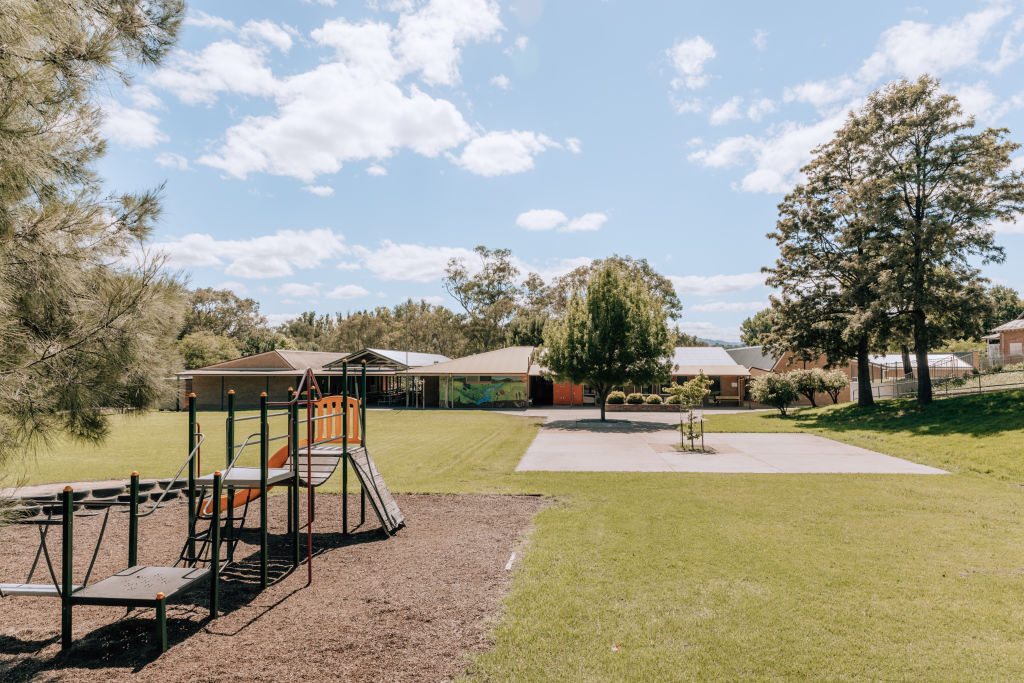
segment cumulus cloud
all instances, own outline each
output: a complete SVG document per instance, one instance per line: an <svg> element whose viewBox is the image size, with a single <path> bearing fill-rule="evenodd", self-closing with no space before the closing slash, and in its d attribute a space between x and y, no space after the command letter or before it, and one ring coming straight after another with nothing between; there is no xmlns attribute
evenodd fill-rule
<svg viewBox="0 0 1024 683"><path fill-rule="evenodd" d="M201 28L206 28L225 31L234 31L235 27L233 23L229 20L209 14L200 10L193 9L189 9L184 20L185 25L195 26Z"/></svg>
<svg viewBox="0 0 1024 683"><path fill-rule="evenodd" d="M565 140L565 144L566 148L573 154L577 154L581 153L582 149L582 144L580 139L575 137L570 137Z"/></svg>
<svg viewBox="0 0 1024 683"><path fill-rule="evenodd" d="M269 20L250 20L243 26L239 32L240 37L269 44L275 47L285 54L289 51L293 43L291 32L287 29Z"/></svg>
<svg viewBox="0 0 1024 683"><path fill-rule="evenodd" d="M316 267L326 260L349 252L342 235L326 229L311 230L280 230L272 234L241 240L219 240L207 233L191 233L177 239L151 244L152 251L167 254L169 266L182 268L201 267L219 267L228 275L244 278L272 278L292 275L295 270Z"/></svg>
<svg viewBox="0 0 1024 683"><path fill-rule="evenodd" d="M769 306L769 302L765 301L735 302L714 301L699 304L688 307L688 310L696 312L754 312L762 310Z"/></svg>
<svg viewBox="0 0 1024 683"><path fill-rule="evenodd" d="M677 294L715 295L748 290L764 285L764 275L758 272L727 275L722 274L707 276L690 275L684 276L668 276L676 290Z"/></svg>
<svg viewBox="0 0 1024 683"><path fill-rule="evenodd" d="M731 121L742 117L741 106L743 98L739 96L734 96L729 100L714 109L711 114L709 120L712 125L722 125Z"/></svg>
<svg viewBox="0 0 1024 683"><path fill-rule="evenodd" d="M281 325L287 323L287 322L296 318L301 314L298 313L265 313L264 315L267 319L268 324L273 328Z"/></svg>
<svg viewBox="0 0 1024 683"><path fill-rule="evenodd" d="M425 296L420 298L421 301L427 304L438 306L444 304L444 299L440 296L432 295L430 296Z"/></svg>
<svg viewBox="0 0 1024 683"><path fill-rule="evenodd" d="M678 323L679 328L684 332L705 339L719 340L729 342L738 342L740 338L740 329L737 327L722 326L714 323L703 321L684 321Z"/></svg>
<svg viewBox="0 0 1024 683"><path fill-rule="evenodd" d="M698 89L706 85L709 77L704 73L704 64L717 55L714 46L700 35L684 40L672 46L667 53L678 74L677 78L673 79L672 85L675 90L684 86L690 89Z"/></svg>
<svg viewBox="0 0 1024 683"><path fill-rule="evenodd" d="M507 90L510 86L510 79L506 75L502 74L498 74L490 79L490 84L503 90Z"/></svg>
<svg viewBox="0 0 1024 683"><path fill-rule="evenodd" d="M315 298L319 296L319 288L322 283L307 283L289 282L281 285L278 289L278 294L294 299Z"/></svg>
<svg viewBox="0 0 1024 683"><path fill-rule="evenodd" d="M764 115L774 112L777 109L775 104L770 98L759 98L751 103L747 110L747 117L751 120L756 122L761 120Z"/></svg>
<svg viewBox="0 0 1024 683"><path fill-rule="evenodd" d="M271 96L277 91L279 84L265 63L265 52L262 48L245 46L230 40L222 40L210 44L197 53L182 51L175 52L168 61L168 65L156 71L149 79L154 85L171 91L185 104L209 104L215 101L218 93L225 92L258 96Z"/></svg>
<svg viewBox="0 0 1024 683"><path fill-rule="evenodd" d="M103 105L104 118L101 131L105 138L119 144L133 148L147 148L169 139L159 128L159 119L151 113L138 109L128 108L117 102L110 100Z"/></svg>
<svg viewBox="0 0 1024 683"><path fill-rule="evenodd" d="M754 32L752 39L752 41L756 48L761 51L765 50L767 46L768 31L757 27Z"/></svg>
<svg viewBox="0 0 1024 683"><path fill-rule="evenodd" d="M302 188L303 190L320 197L328 197L334 194L334 190L331 186L313 185L307 185Z"/></svg>
<svg viewBox="0 0 1024 683"><path fill-rule="evenodd" d="M332 289L326 296L333 299L353 299L369 295L371 293L361 285L340 285Z"/></svg>
<svg viewBox="0 0 1024 683"><path fill-rule="evenodd" d="M371 164L366 171L368 175L375 176L386 176L388 172L386 168L379 164Z"/></svg>
<svg viewBox="0 0 1024 683"><path fill-rule="evenodd" d="M467 259L470 264L476 262L477 257L471 250L461 247L427 246L412 244L397 244L389 240L383 240L378 248L372 249L360 246L354 246L351 251L359 258L364 269L380 279L421 282L427 282L441 278L450 259L455 258Z"/></svg>
<svg viewBox="0 0 1024 683"><path fill-rule="evenodd" d="M171 152L165 152L156 156L155 160L158 165L169 168L174 168L178 170L188 170L189 166L188 160L183 156L179 154Z"/></svg>
<svg viewBox="0 0 1024 683"><path fill-rule="evenodd" d="M607 214L592 212L570 220L568 216L559 210L551 209L536 209L520 213L516 219L516 224L523 229L530 231L544 231L557 230L563 232L573 232L596 231L608 220Z"/></svg>
<svg viewBox="0 0 1024 683"><path fill-rule="evenodd" d="M534 156L549 148L561 146L546 136L528 131L513 131L491 132L476 138L469 142L458 157L452 157L453 162L470 172L487 177L525 172L534 168Z"/></svg>

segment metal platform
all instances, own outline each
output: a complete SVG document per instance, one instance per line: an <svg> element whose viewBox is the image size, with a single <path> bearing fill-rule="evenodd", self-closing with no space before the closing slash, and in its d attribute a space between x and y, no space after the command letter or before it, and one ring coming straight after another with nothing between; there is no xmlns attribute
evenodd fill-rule
<svg viewBox="0 0 1024 683"><path fill-rule="evenodd" d="M222 483L223 487L250 488L260 487L260 467L234 467L223 476ZM287 468L268 468L267 486L281 483L292 478L292 471ZM195 478L198 486L210 486L213 482L213 473Z"/></svg>
<svg viewBox="0 0 1024 683"><path fill-rule="evenodd" d="M60 597L60 588L52 584L24 584L0 584L0 594L7 596L50 597ZM73 585L71 590L75 591L80 589L81 585Z"/></svg>
<svg viewBox="0 0 1024 683"><path fill-rule="evenodd" d="M208 577L211 573L209 569L178 567L162 567L134 566L126 569L71 594L72 604L130 606L157 606L156 594L163 593L167 599Z"/></svg>

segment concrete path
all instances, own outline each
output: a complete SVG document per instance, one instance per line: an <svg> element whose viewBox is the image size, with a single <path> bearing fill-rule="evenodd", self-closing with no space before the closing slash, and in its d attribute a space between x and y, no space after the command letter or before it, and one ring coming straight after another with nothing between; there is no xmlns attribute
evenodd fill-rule
<svg viewBox="0 0 1024 683"><path fill-rule="evenodd" d="M676 451L680 436L673 425L660 422L635 420L610 421L603 424L599 421L548 419L517 466L516 471L602 471L756 473L867 473L942 474L946 471L809 434L737 433L710 433L705 435L705 445L716 452L710 455Z"/></svg>

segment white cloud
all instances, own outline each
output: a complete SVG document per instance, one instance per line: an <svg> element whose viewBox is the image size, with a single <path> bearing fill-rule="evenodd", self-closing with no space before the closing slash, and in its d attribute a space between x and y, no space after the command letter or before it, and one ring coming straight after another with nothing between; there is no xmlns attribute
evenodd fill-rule
<svg viewBox="0 0 1024 683"><path fill-rule="evenodd" d="M278 294L286 297L302 299L307 298L317 298L319 295L319 288L322 283L313 283L313 284L293 282L289 282L281 285L278 290Z"/></svg>
<svg viewBox="0 0 1024 683"><path fill-rule="evenodd" d="M710 149L704 149L693 152L687 157L692 161L698 162L705 166L715 168L722 168L738 164L748 153L758 150L762 145L761 141L749 135L739 137L726 138Z"/></svg>
<svg viewBox="0 0 1024 683"><path fill-rule="evenodd" d="M690 89L697 89L707 85L708 77L703 71L705 63L717 55L713 45L698 35L693 38L682 41L672 46L667 53L679 75L672 83L674 90L684 86Z"/></svg>
<svg viewBox="0 0 1024 683"><path fill-rule="evenodd" d="M348 271L361 270L361 264L357 262L350 262L345 261L339 262L336 266L337 270Z"/></svg>
<svg viewBox="0 0 1024 683"><path fill-rule="evenodd" d="M369 295L371 293L366 289L358 285L340 285L328 292L326 296L333 299L353 299Z"/></svg>
<svg viewBox="0 0 1024 683"><path fill-rule="evenodd" d="M566 138L565 143L566 148L573 154L577 154L581 153L582 149L582 144L580 139L575 137Z"/></svg>
<svg viewBox="0 0 1024 683"><path fill-rule="evenodd" d="M367 174L373 176L386 176L388 172L386 168L379 164L371 164L366 170Z"/></svg>
<svg viewBox="0 0 1024 683"><path fill-rule="evenodd" d="M1013 221L1002 221L992 224L991 229L998 234L1024 234L1024 218Z"/></svg>
<svg viewBox="0 0 1024 683"><path fill-rule="evenodd" d="M765 114L773 113L776 109L776 105L770 98L760 98L751 103L747 111L747 117L751 120L757 122L761 120Z"/></svg>
<svg viewBox="0 0 1024 683"><path fill-rule="evenodd" d="M275 47L285 54L292 48L293 41L289 31L276 23L266 19L260 21L250 20L241 28L239 35L243 38L267 43Z"/></svg>
<svg viewBox="0 0 1024 683"><path fill-rule="evenodd" d="M453 162L471 172L488 177L524 172L534 168L534 156L548 148L561 146L544 135L528 131L493 131L474 139L467 144L459 157L452 157Z"/></svg>
<svg viewBox="0 0 1024 683"><path fill-rule="evenodd" d="M986 82L982 81L974 84L957 84L948 89L950 93L957 97L966 115L974 115L981 119L989 118L989 115L994 113L999 100L998 96L989 88Z"/></svg>
<svg viewBox="0 0 1024 683"><path fill-rule="evenodd" d="M668 276L676 290L677 294L715 295L752 289L764 285L765 276L758 272L729 275L722 274L707 276L690 275L686 276Z"/></svg>
<svg viewBox="0 0 1024 683"><path fill-rule="evenodd" d="M334 194L334 190L331 186L313 185L307 185L302 188L303 190L320 197L328 197Z"/></svg>
<svg viewBox="0 0 1024 683"><path fill-rule="evenodd" d="M722 125L728 122L742 117L743 115L740 110L743 98L739 96L734 96L731 99L714 109L711 114L709 120L712 125Z"/></svg>
<svg viewBox="0 0 1024 683"><path fill-rule="evenodd" d="M670 96L670 100L676 113L682 115L692 113L697 113L703 111L705 103L703 99L697 98L679 100L674 96Z"/></svg>
<svg viewBox="0 0 1024 683"><path fill-rule="evenodd" d="M185 24L202 28L208 28L217 30L234 31L235 27L231 21L207 13L200 10L190 9L187 13L184 22Z"/></svg>
<svg viewBox="0 0 1024 683"><path fill-rule="evenodd" d="M713 301L707 303L699 304L688 307L688 310L696 312L755 312L763 309L769 306L769 302L765 301L735 302Z"/></svg>
<svg viewBox="0 0 1024 683"><path fill-rule="evenodd" d="M564 229L565 232L589 232L599 230L608 219L606 214L596 213L588 213L570 221Z"/></svg>
<svg viewBox="0 0 1024 683"><path fill-rule="evenodd" d="M179 170L188 170L189 166L188 160L183 156L179 154L171 152L165 152L156 156L155 160L158 165Z"/></svg>
<svg viewBox="0 0 1024 683"><path fill-rule="evenodd" d="M247 95L272 96L280 86L265 63L265 52L261 48L244 46L230 40L223 40L210 44L195 54L184 51L174 52L167 66L156 71L149 79L154 85L171 91L183 102L190 105L214 102L218 92L229 92Z"/></svg>
<svg viewBox="0 0 1024 683"><path fill-rule="evenodd" d="M516 219L516 224L523 229L530 231L541 231L552 230L561 225L565 224L568 218L562 211L551 209L535 209L519 214Z"/></svg>
<svg viewBox="0 0 1024 683"><path fill-rule="evenodd" d="M190 233L178 239L151 244L152 251L167 254L171 267L222 267L225 274L243 278L272 278L292 275L295 269L317 268L324 260L349 252L342 235L326 229L306 230L280 230L271 235L258 236L243 240L219 240L206 233Z"/></svg>
<svg viewBox="0 0 1024 683"><path fill-rule="evenodd" d="M520 271L520 279L524 280L530 273L537 273L546 281L562 276L579 267L589 265L593 259L586 257L572 257L551 260L542 265L532 264L513 258L513 263Z"/></svg>
<svg viewBox="0 0 1024 683"><path fill-rule="evenodd" d="M428 304L436 306L443 305L444 301L443 297L434 295L421 297L421 301Z"/></svg>
<svg viewBox="0 0 1024 683"><path fill-rule="evenodd" d="M698 321L680 321L678 325L682 331L700 338L719 340L729 342L738 342L740 338L740 331L738 327L731 327L721 326L710 322Z"/></svg>
<svg viewBox="0 0 1024 683"><path fill-rule="evenodd" d="M518 52L519 53L525 52L529 43L529 38L524 35L520 35L515 38L513 42L509 47L505 49L505 54L512 55Z"/></svg>
<svg viewBox="0 0 1024 683"><path fill-rule="evenodd" d="M132 85L126 89L126 94L134 106L143 109L151 109L160 107L162 103L161 99L146 86L142 85Z"/></svg>
<svg viewBox="0 0 1024 683"><path fill-rule="evenodd" d="M103 105L104 118L101 131L105 138L122 145L133 148L147 148L169 139L159 128L159 119L151 113L137 109L128 108L115 101L110 100Z"/></svg>
<svg viewBox="0 0 1024 683"><path fill-rule="evenodd" d="M215 289L224 290L229 290L241 297L247 297L249 291L247 286L243 283L236 281L226 281L213 286Z"/></svg>
<svg viewBox="0 0 1024 683"><path fill-rule="evenodd" d="M358 246L352 247L352 252L360 258L362 266L376 277L385 280L424 282L440 279L444 274L445 268L451 258L465 258L470 265L478 261L477 254L468 249L460 247L426 246L411 244L397 244L389 240L384 240L378 248L374 249Z"/></svg>
<svg viewBox="0 0 1024 683"><path fill-rule="evenodd" d="M495 0L432 0L411 14L403 14L398 20L396 53L413 69L422 71L423 78L427 83L449 85L457 83L459 79L458 64L461 57L459 46L469 42L494 39L504 27L499 18L500 8Z"/></svg>
<svg viewBox="0 0 1024 683"><path fill-rule="evenodd" d="M507 90L510 86L510 79L502 73L491 78L489 82L490 84L503 90Z"/></svg>
<svg viewBox="0 0 1024 683"><path fill-rule="evenodd" d="M755 29L752 41L756 48L761 51L765 50L767 46L767 38L769 34L766 30L759 28Z"/></svg>
<svg viewBox="0 0 1024 683"><path fill-rule="evenodd" d="M516 219L516 224L523 229L530 231L542 231L557 230L563 232L573 232L596 231L608 220L607 214L592 212L570 220L562 211L551 209L535 209L519 214Z"/></svg>
<svg viewBox="0 0 1024 683"><path fill-rule="evenodd" d="M265 316L269 325L273 328L281 325L296 318L301 314L297 313L264 313Z"/></svg>

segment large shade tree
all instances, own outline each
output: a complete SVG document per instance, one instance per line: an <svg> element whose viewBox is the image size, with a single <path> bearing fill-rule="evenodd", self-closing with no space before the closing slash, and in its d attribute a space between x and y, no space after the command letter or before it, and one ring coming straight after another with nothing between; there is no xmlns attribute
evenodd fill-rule
<svg viewBox="0 0 1024 683"><path fill-rule="evenodd" d="M473 351L486 351L500 347L504 342L504 328L517 312L522 291L518 283L520 272L513 262L510 249L491 249L478 245L474 250L478 257L478 264L471 264L460 258L452 258L447 265L443 284L447 292L460 303L468 316L466 330L474 346Z"/></svg>
<svg viewBox="0 0 1024 683"><path fill-rule="evenodd" d="M95 170L95 161L104 154L99 97L109 93L111 77L127 80L132 66L157 64L174 43L185 10L181 0L95 0L68 2L61 0L11 0L0 9L0 336L3 348L0 363L0 457L29 448L40 438L63 432L79 438L99 439L105 432L104 408L146 407L159 397L163 384L161 379L173 364L173 341L181 322L181 287L161 272L160 263L135 256L159 214L158 192L107 195Z"/></svg>
<svg viewBox="0 0 1024 683"><path fill-rule="evenodd" d="M565 313L544 327L544 344L538 355L538 360L552 376L578 384L585 384L593 389L601 408L601 419L605 420L605 398L614 387L626 384L658 384L667 381L671 372L672 341L667 324L667 311L658 295L652 295L644 283L629 278L617 264L611 262L592 273L584 290L575 292L567 303Z"/></svg>

